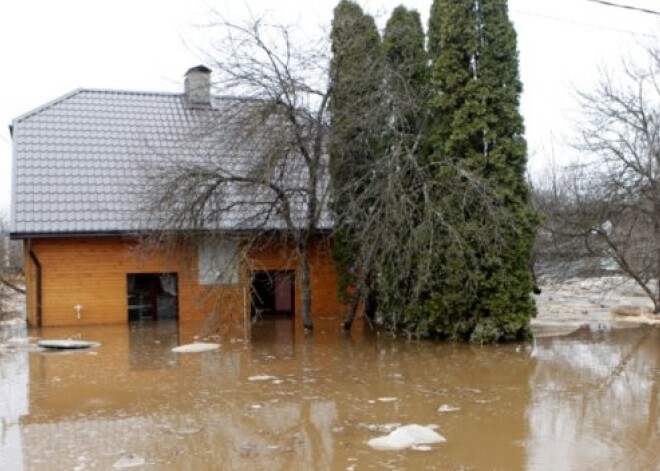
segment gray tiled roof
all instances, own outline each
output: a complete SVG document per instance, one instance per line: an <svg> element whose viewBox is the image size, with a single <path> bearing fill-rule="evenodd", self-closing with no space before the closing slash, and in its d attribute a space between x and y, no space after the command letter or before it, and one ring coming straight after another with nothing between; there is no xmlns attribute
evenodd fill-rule
<svg viewBox="0 0 660 471"><path fill-rule="evenodd" d="M217 107L189 109L182 94L107 91L103 90L77 90L13 120L14 163L11 232L16 235L37 234L134 232L154 227L154 219L144 211L147 167L157 168L192 159L199 160L202 153L194 150L190 136L209 121L209 116L217 114ZM250 150L244 147L239 151L215 135L204 151L204 164L216 165L219 159L225 167L244 169L250 160ZM233 214L226 213L224 221L216 221L216 228L231 229L240 226L249 210L239 204ZM304 177L304 170L288 168L286 173ZM215 122L214 127L231 136L231 126L219 126ZM236 194L249 194L254 188L235 189ZM282 223L273 220L270 224L275 228ZM204 139L194 143L198 151ZM324 225L330 227L326 214ZM304 207L305 201L299 201L300 207ZM259 146L257 138L252 145Z"/></svg>

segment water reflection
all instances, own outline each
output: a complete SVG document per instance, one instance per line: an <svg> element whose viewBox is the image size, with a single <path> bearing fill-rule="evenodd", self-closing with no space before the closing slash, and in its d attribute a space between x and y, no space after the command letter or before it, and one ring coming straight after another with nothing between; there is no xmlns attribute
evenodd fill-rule
<svg viewBox="0 0 660 471"><path fill-rule="evenodd" d="M28 353L15 350L4 349L0 351L0 470L23 470L23 445L20 426L21 417L28 414L28 390L29 380ZM26 335L26 328L13 326L0 330L0 344L17 339L24 339Z"/></svg>
<svg viewBox="0 0 660 471"><path fill-rule="evenodd" d="M179 342L178 322L174 321L148 322L143 322L130 323L128 327L129 334L128 339L129 365L132 370L149 369L158 369L174 367L178 364L179 356L170 350L177 346ZM158 353L154 355L150 354L154 347Z"/></svg>
<svg viewBox="0 0 660 471"><path fill-rule="evenodd" d="M74 336L103 343L98 349L72 354L0 353L0 469L109 469L128 454L146 459L146 469L328 470L365 469L655 469L660 462L658 428L659 330L619 330L595 336L583 332L566 339L540 339L533 350L529 344L487 347L402 341L366 333L350 339L317 331L313 337L296 336L294 329L264 325L264 331L255 330L251 346L234 339L223 339L221 350L201 354L173 355L172 345L189 342L197 332L194 326L148 324L77 329L45 329L40 334L48 338ZM379 426L394 423L436 424L448 441L428 451L387 452L371 450L364 442L378 435Z"/></svg>
<svg viewBox="0 0 660 471"><path fill-rule="evenodd" d="M564 339L545 340L537 348L538 364L531 380L533 394L529 410L530 427L533 432L530 437L528 468L533 469L617 469L626 470L657 469L660 464L660 437L658 431L660 388L660 331L656 328L615 330L594 335L586 332Z"/></svg>

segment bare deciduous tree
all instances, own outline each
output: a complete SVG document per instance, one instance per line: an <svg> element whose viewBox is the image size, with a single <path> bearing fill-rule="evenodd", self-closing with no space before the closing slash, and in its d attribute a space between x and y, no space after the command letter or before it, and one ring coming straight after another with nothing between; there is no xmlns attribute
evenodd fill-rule
<svg viewBox="0 0 660 471"><path fill-rule="evenodd" d="M576 146L584 154L584 161L567 166L546 188L544 205L541 209L547 216L545 227L560 241L580 241L586 252L604 263L614 262L622 272L631 277L653 302L655 313L660 313L660 81L660 50L648 49L650 62L646 68L625 64L620 75L604 73L592 91L580 93L585 119L579 124L580 138Z"/></svg>
<svg viewBox="0 0 660 471"><path fill-rule="evenodd" d="M328 127L327 106L330 93L326 85L327 55L320 45L296 40L291 29L256 21L247 25L224 23L220 26L225 35L214 50L215 85L224 93L234 96L219 99L212 110L199 110L198 121L181 142L182 153L151 172L150 212L161 219L158 225L164 230L196 236L203 233L206 237L229 232L239 233L243 251L277 238L280 243L290 243L299 262L303 326L312 330L310 262L308 253L312 239L330 227L327 210L327 157L324 146Z"/></svg>

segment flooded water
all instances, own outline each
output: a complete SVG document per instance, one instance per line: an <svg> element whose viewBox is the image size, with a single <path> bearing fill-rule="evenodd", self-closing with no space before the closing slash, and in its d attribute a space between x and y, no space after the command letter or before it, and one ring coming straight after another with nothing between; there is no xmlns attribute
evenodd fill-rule
<svg viewBox="0 0 660 471"><path fill-rule="evenodd" d="M29 334L47 338L79 338L103 343L99 348L71 353L26 351L24 347L0 349L0 470L88 470L129 469L162 470L538 470L660 470L660 329L651 327L598 332L580 331L568 337L539 339L535 344L487 347L403 341L364 333L347 339L317 331L312 338L296 338L287 322L266 323L255 331L251 345L236 339L224 339L219 350L204 353L174 354L171 347L192 341L196 328L163 324L44 330ZM434 425L447 442L397 451L374 450L367 442L394 429L398 425ZM3 332L0 342L22 333Z"/></svg>

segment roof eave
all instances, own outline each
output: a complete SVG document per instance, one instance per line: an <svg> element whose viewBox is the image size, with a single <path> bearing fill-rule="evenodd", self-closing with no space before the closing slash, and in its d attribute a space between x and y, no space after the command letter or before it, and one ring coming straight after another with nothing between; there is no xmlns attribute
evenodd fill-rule
<svg viewBox="0 0 660 471"><path fill-rule="evenodd" d="M150 233L151 231L118 231L83 231L61 232L10 232L9 236L11 240L30 239L61 238L101 237L136 237ZM201 231L205 233L214 232L223 232L228 234L241 235L249 234L254 231L247 229L235 229L233 230L211 231ZM326 235L332 233L332 228L318 228L314 233L320 235ZM286 233L288 230L278 229L274 229L267 231L272 233L281 232Z"/></svg>
<svg viewBox="0 0 660 471"><path fill-rule="evenodd" d="M129 236L136 236L140 233L133 231L73 231L71 232L10 232L9 235L10 239L16 240L21 239L33 239L56 238L68 238L91 237L106 237Z"/></svg>

